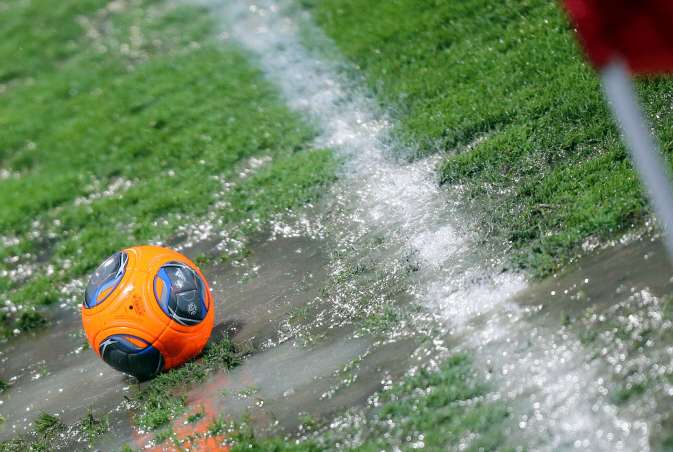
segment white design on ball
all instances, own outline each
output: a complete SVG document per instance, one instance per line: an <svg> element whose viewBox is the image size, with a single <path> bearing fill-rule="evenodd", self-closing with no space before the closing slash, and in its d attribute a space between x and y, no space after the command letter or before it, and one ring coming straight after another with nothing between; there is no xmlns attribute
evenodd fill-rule
<svg viewBox="0 0 673 452"><path fill-rule="evenodd" d="M190 315L195 315L197 311L197 307L195 303L194 302L190 302L192 303L189 303L187 309Z"/></svg>

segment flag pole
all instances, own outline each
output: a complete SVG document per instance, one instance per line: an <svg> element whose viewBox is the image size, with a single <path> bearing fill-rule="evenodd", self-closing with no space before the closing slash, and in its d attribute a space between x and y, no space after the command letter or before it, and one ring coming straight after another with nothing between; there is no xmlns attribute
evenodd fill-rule
<svg viewBox="0 0 673 452"><path fill-rule="evenodd" d="M637 98L633 83L625 64L620 61L613 61L601 69L602 85L610 107L619 125L624 140L630 153L634 165L649 196L655 214L664 234L664 242L671 262L673 263L673 188L667 163L663 157L655 140L651 134L645 117Z"/></svg>

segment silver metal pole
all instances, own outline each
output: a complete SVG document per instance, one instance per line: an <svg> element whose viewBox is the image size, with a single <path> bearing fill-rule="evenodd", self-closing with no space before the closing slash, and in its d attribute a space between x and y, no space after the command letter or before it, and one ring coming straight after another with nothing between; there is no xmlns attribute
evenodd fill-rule
<svg viewBox="0 0 673 452"><path fill-rule="evenodd" d="M632 80L625 65L620 62L612 62L601 71L602 84L610 107L620 127L623 138L630 152L632 160L647 191L656 216L663 231L665 244L671 261L673 264L673 189L667 164L650 132L647 122L637 98Z"/></svg>

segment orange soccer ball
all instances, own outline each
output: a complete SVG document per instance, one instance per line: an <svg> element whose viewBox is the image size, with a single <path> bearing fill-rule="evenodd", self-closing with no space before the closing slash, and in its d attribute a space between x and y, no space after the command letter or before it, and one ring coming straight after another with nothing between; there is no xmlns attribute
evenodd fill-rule
<svg viewBox="0 0 673 452"><path fill-rule="evenodd" d="M101 264L92 275L86 289L82 312L82 322L89 344L106 363L118 370L144 380L151 378L162 371L179 365L198 354L206 345L214 324L214 302L205 278L197 266L185 256L170 249L154 246L139 246L125 249L112 255Z"/></svg>

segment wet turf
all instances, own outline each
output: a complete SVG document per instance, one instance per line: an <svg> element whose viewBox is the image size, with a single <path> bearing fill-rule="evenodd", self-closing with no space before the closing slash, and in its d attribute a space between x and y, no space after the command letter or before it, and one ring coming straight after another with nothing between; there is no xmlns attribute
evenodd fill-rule
<svg viewBox="0 0 673 452"><path fill-rule="evenodd" d="M407 378L380 393L374 407L367 411L362 418L355 417L350 423L333 422L328 426L322 426L311 419L306 422L309 433L299 441L276 438L257 438L247 424L230 424L233 451L253 450L260 451L297 451L342 450L376 451L397 448L404 450L422 449L433 450L503 450L504 441L502 423L508 416L507 410L500 404L484 400L489 390L484 386L474 385L474 376L469 358L463 355L456 355L445 361L441 368L434 371L421 370L418 374Z"/></svg>
<svg viewBox="0 0 673 452"><path fill-rule="evenodd" d="M40 306L66 303L76 305L81 297L81 278L116 249L134 244L165 241L209 212L234 238L252 230L269 216L314 198L321 185L333 177L334 164L328 151L312 151L307 144L314 132L286 108L273 90L235 48L214 43L208 15L196 8L169 6L157 1L113 2L102 8L97 2L32 2L6 2L0 10L0 56L4 63L0 83L0 160L2 164L0 183L0 286L3 296L1 335L38 328L43 323ZM265 165L242 178L239 173L246 160L261 155Z"/></svg>
<svg viewBox="0 0 673 452"><path fill-rule="evenodd" d="M474 212L480 212L481 230L491 239L512 245L512 264L542 277L568 264L588 237L609 238L642 224L649 215L626 154L604 104L596 76L587 68L574 42L570 28L557 2L538 0L494 2L475 0L465 2L401 0L383 2L376 0L302 0L304 4L364 77L379 101L398 118L398 136L416 146L420 153L448 152L440 174L445 183L460 185ZM670 107L673 84L670 80L652 80L638 86L667 154L672 150L673 118Z"/></svg>
<svg viewBox="0 0 673 452"><path fill-rule="evenodd" d="M154 430L165 425L185 410L185 396L179 392L190 385L202 383L215 371L222 369L228 369L238 364L241 356L236 351L231 341L227 337L215 338L205 351L202 357L186 364L172 371L161 374L138 392L136 398L139 404L135 421L138 426L144 429Z"/></svg>
<svg viewBox="0 0 673 452"><path fill-rule="evenodd" d="M75 443L80 448L84 447L91 448L97 439L109 430L107 417L96 418L90 411L84 417L74 424L66 425L56 416L46 413L42 413L36 418L33 431L0 443L0 452L34 451L38 452L72 448Z"/></svg>
<svg viewBox="0 0 673 452"><path fill-rule="evenodd" d="M139 447L158 443L179 448L205 440L233 442L234 450L291 450L415 448L493 450L517 442L524 408L513 412L497 386L481 384L480 364L465 354L441 354L442 363L427 371L422 364L441 355L429 343L451 348L452 337L438 336L435 322L423 323L423 307L411 301L421 273L443 280L445 273L427 273L428 262L406 250L423 244L396 241L394 221L375 226L362 220L375 209L383 219L399 216L397 191L375 182L395 173L407 189L418 182L426 195L402 200L402 207L417 206L408 219L427 206L446 205L426 171L401 170L379 153L380 142L351 141L358 154L379 158L359 164L377 165L330 189L331 202L318 208L318 218L294 217L307 231L268 218L317 198L334 174L335 162L328 151L309 149L314 133L284 102L235 45L211 42L211 23L201 9L171 7L159 2L113 2L100 11L92 4L67 2L49 10L40 2L12 4L0 12L12 25L5 37L30 33L20 26L32 14L45 14L45 23L69 23L21 58L0 46L19 69L1 73L0 124L11 130L3 138L0 208L4 290L9 292L3 333L40 328L45 319L31 307L62 302L75 307L81 296L83 275L113 249L141 241L168 241L189 253L205 253L201 261L214 284L220 327L204 356L139 386L110 371L98 374L112 391L93 399L104 405L110 399L143 430L127 431L117 418L95 415L49 395L52 382L70 378L76 370L15 362L6 391L16 390L12 407L41 390L52 398L48 406L63 410L31 417L33 431L1 444L4 449L63 447L100 440L104 451L131 440ZM533 2L510 6L484 6L490 13L477 18L467 6L435 4L426 10L417 3L398 1L373 7L358 25L372 36L336 36L348 56L361 63L380 101L411 108L398 113L400 135L425 147L457 148L463 153L444 162L445 180L466 184L467 195L480 202L494 191L501 210L528 199L554 171L574 173L589 163L604 171L593 152L621 155L615 177L625 175L624 201L632 214L642 207L596 92L595 83L574 54L562 21L554 7ZM578 77L586 88L555 107L539 87L553 78L519 64L529 33L549 45L550 57L525 47L539 58L570 57L569 77ZM548 249L530 247L544 236L526 235L527 225L500 222L496 237L519 225L525 233L514 241L521 262L542 273L551 269L544 259ZM560 144L549 137L557 131L546 122L570 113L587 92L586 103L601 114L587 133L578 123L587 117L565 118L577 129ZM64 343L52 326L45 334L20 338L60 348L52 361L95 364L81 378L91 380L102 364L88 351L87 359L72 359L74 340ZM355 24L348 1L310 2L330 31ZM528 344L516 342L488 364L487 374L499 374L521 355L537 357ZM634 378L611 390L617 403L627 406L643 397L642 381ZM454 298L438 295L448 313L471 307L469 297L496 298L467 291ZM591 204L585 215L607 214L591 225L599 229L616 220L610 206ZM469 78L463 72L429 71L457 56L465 58ZM541 335L572 325L575 313L563 311ZM276 235L249 246L249 234L266 224ZM491 51L473 55L474 43L459 40L467 35L495 45ZM541 198L535 227L547 228L549 199ZM338 124L348 103L341 98L326 118ZM608 131L596 148L582 148L589 133ZM480 58L491 70L484 84L474 83L481 70L473 65ZM457 241L445 227L419 238L433 242L441 236ZM585 231L567 236L560 249L569 252ZM439 267L455 263L457 257L424 256ZM352 133L363 115L345 116L347 131ZM534 192L508 191L516 177ZM375 49L348 49L347 42L358 39ZM419 224L410 221L402 236L419 232ZM436 109L434 95L447 89L446 99ZM81 380L74 376L64 390L73 393ZM519 70L530 79L531 86L518 86ZM468 149L466 145L484 133L490 138ZM391 72L390 61L396 51L402 63ZM547 299L544 285L532 302ZM515 380L511 393L529 388ZM511 74L504 76L498 65L506 61ZM64 431L66 443L49 443ZM79 412L65 425L66 410ZM252 355L240 362L242 345ZM15 350L31 350L15 339ZM487 286L480 271L475 284ZM402 88L414 96L396 97ZM588 178L593 190L602 181ZM420 78L418 64L430 73ZM351 2L361 14L363 3ZM449 32L438 45L438 33Z"/></svg>

